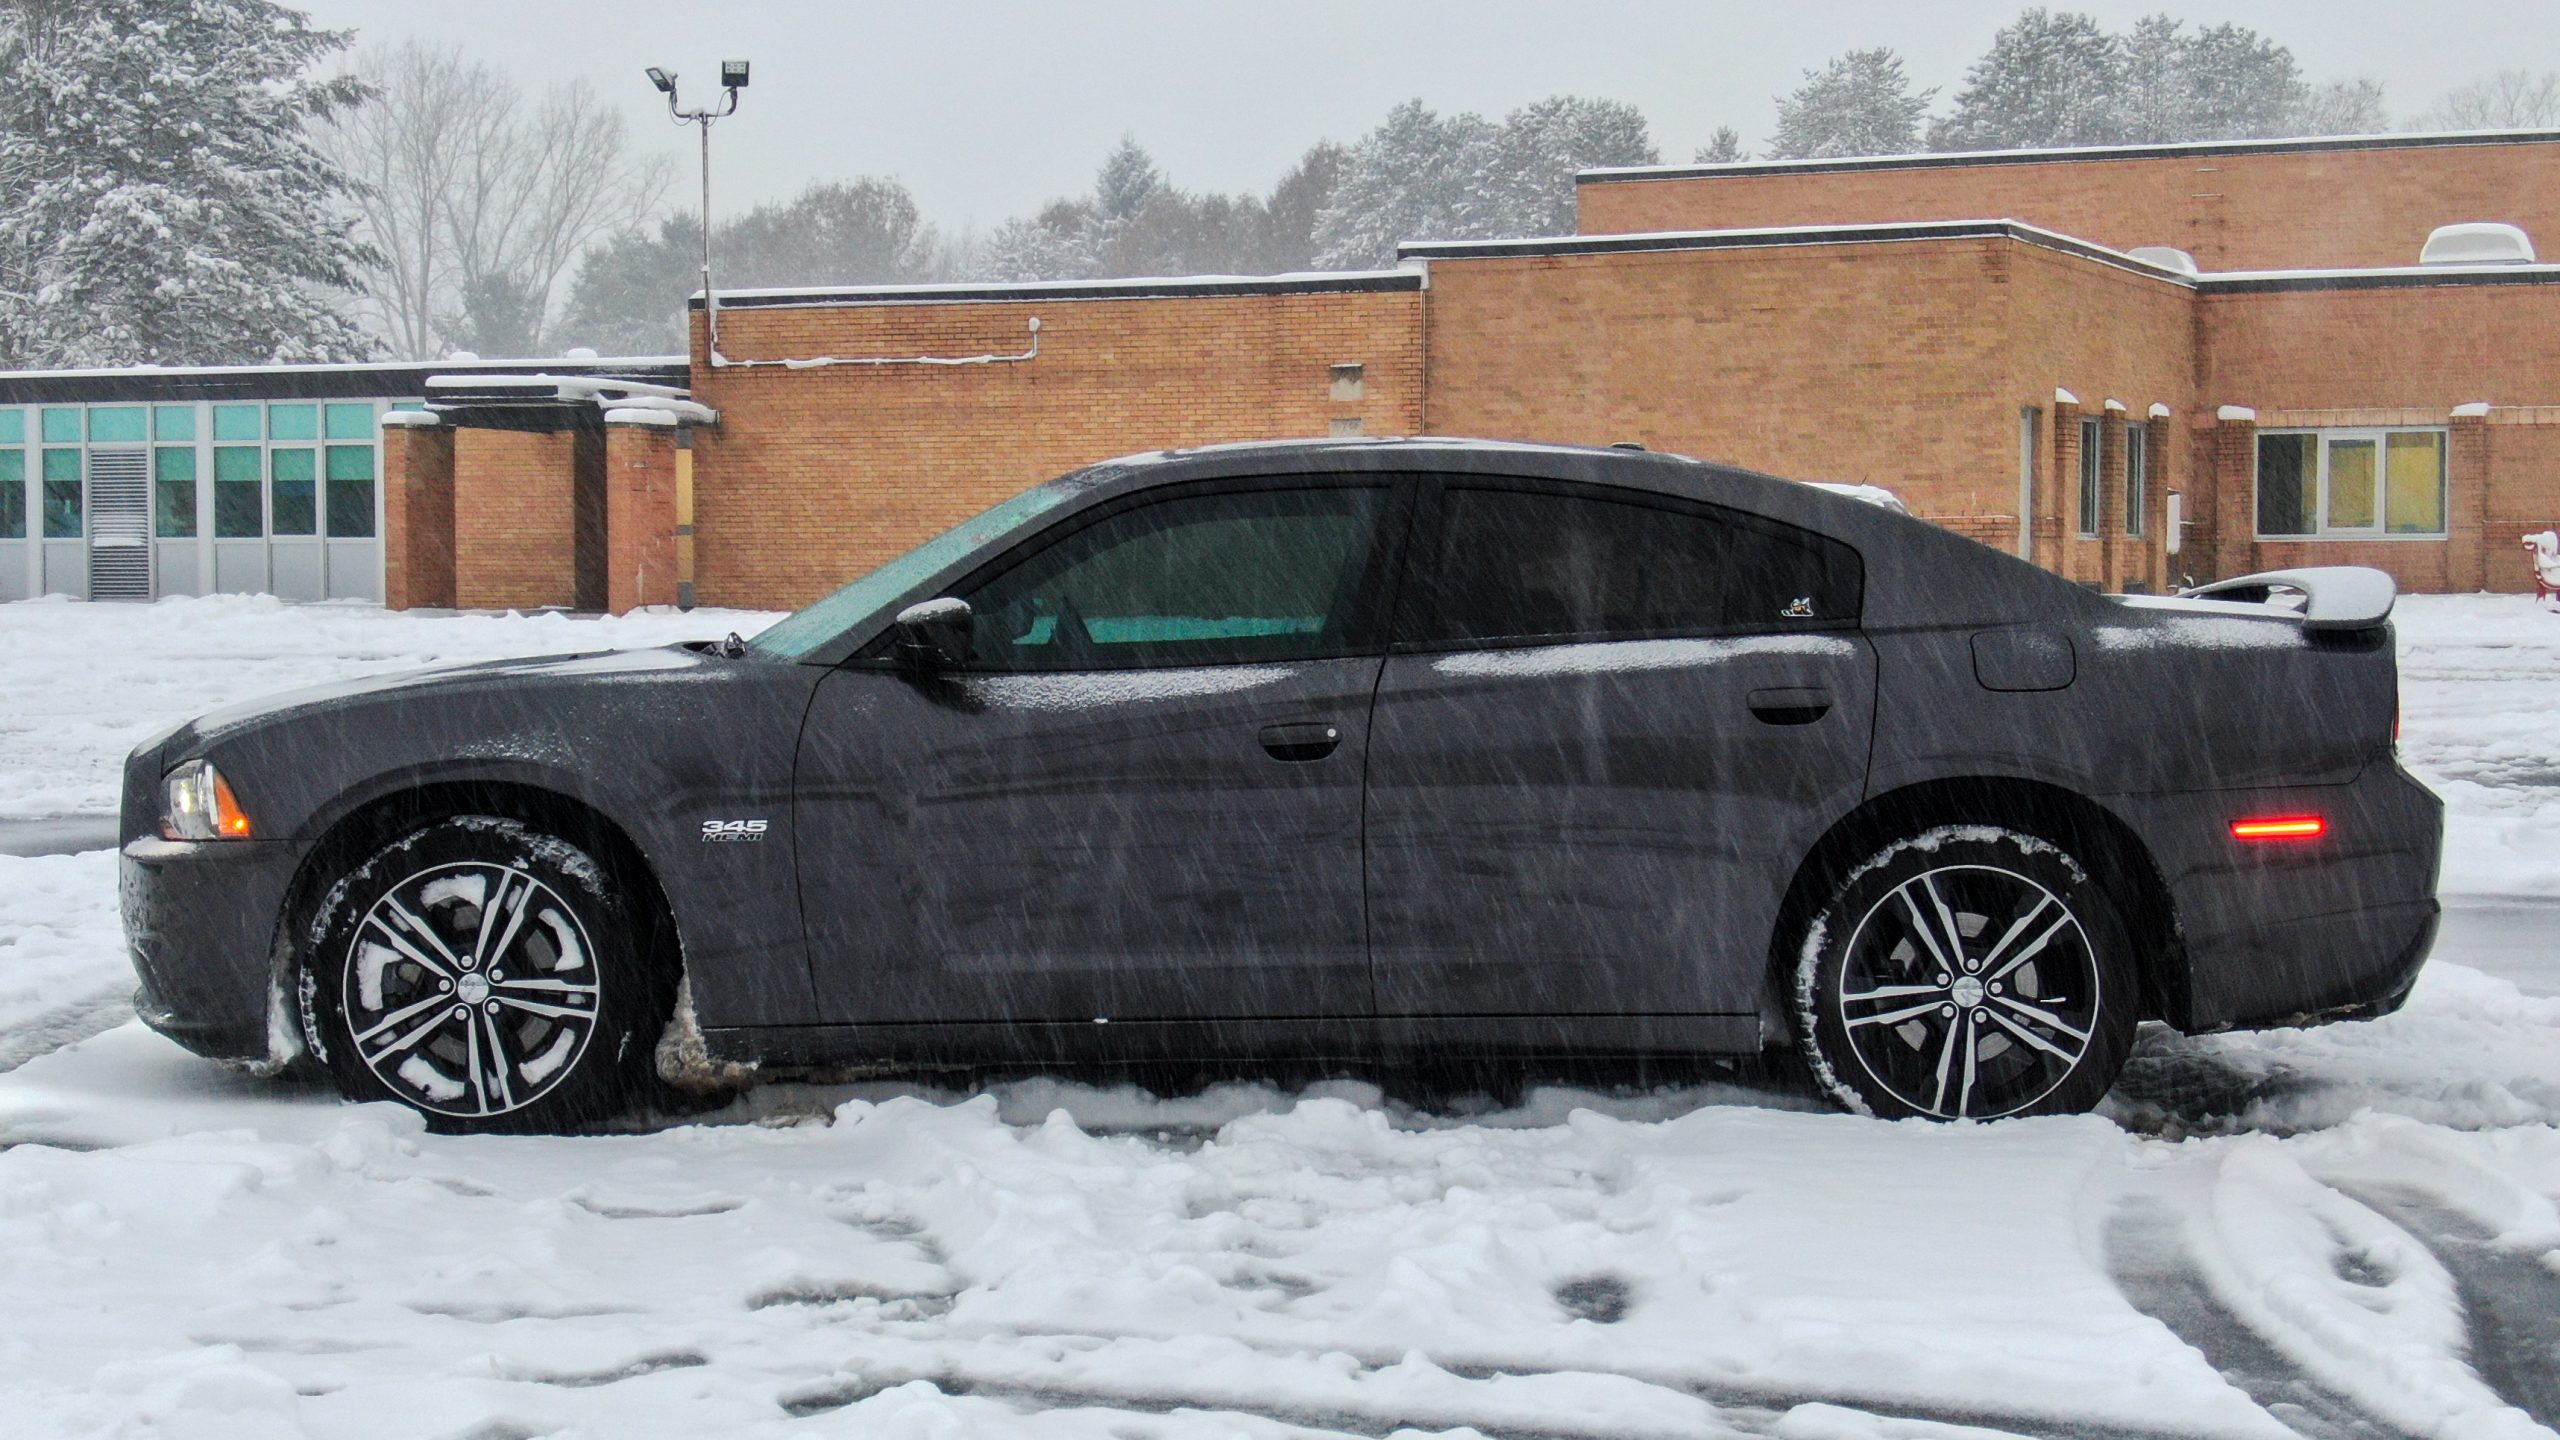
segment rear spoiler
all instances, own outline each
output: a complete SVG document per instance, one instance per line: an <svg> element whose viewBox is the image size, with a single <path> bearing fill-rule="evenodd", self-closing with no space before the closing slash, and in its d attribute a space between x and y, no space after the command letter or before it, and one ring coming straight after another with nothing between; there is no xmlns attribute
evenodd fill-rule
<svg viewBox="0 0 2560 1440"><path fill-rule="evenodd" d="M2377 627L2388 619L2396 598L2396 584L2389 574L2374 568L2353 566L2325 566L2265 572L2219 581L2181 591L2181 598L2218 600L2242 603L2268 603L2278 589L2297 591L2304 598L2299 612L2306 630L2359 630Z"/></svg>

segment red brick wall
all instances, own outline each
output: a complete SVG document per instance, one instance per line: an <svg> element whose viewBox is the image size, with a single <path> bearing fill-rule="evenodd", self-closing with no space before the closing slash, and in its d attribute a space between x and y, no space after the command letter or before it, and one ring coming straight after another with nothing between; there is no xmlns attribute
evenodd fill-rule
<svg viewBox="0 0 2560 1440"><path fill-rule="evenodd" d="M2430 229L2451 222L2490 220L2520 224L2543 246L2560 250L2560 144L2548 141L2307 153L2209 154L2168 158L1989 163L1938 168L1838 170L1799 174L1743 174L1584 184L1579 191L1579 229L1589 234L2012 217L2116 248L2166 244L2189 250L2205 270L2413 265Z"/></svg>
<svg viewBox="0 0 2560 1440"><path fill-rule="evenodd" d="M672 426L608 423L605 435L606 609L621 614L639 606L676 604L675 430Z"/></svg>
<svg viewBox="0 0 2560 1440"><path fill-rule="evenodd" d="M567 433L539 434L475 428L456 431L454 470L457 604L464 608L525 608L572 605L576 598L574 468L574 438Z"/></svg>
<svg viewBox="0 0 2560 1440"><path fill-rule="evenodd" d="M455 605L454 431L439 425L384 424L381 428L383 452L385 608L449 607Z"/></svg>
<svg viewBox="0 0 2560 1440"><path fill-rule="evenodd" d="M2136 422L2154 400L2182 410L2189 401L2190 294L2180 286L2002 238L1432 262L1430 426L1437 432L1594 443L1628 440L1802 479L1854 481L1893 488L1916 512L2004 550L2016 550L2021 408L2040 411L2039 559L2090 581L2157 578L2158 565L2147 549L2128 550L2111 578L2101 544L2066 539L2077 431L2054 423L2054 390L2067 386L2094 407L2110 396L2126 401ZM2121 444L2109 493L2120 523ZM2154 458L2154 494L2165 491L2166 456Z"/></svg>
<svg viewBox="0 0 2560 1440"><path fill-rule="evenodd" d="M787 607L806 603L1014 492L1091 462L1145 449L1250 439L1325 436L1335 420L1358 420L1367 434L1409 433L1422 427L1421 293L1409 292L840 306L723 310L722 353L732 358L1005 354L1024 350L1030 318L1042 320L1039 358L1021 363L714 370L704 362L701 317L695 315L694 397L720 411L720 425L696 431L696 580L703 604ZM1363 365L1363 397L1333 400L1330 365Z"/></svg>

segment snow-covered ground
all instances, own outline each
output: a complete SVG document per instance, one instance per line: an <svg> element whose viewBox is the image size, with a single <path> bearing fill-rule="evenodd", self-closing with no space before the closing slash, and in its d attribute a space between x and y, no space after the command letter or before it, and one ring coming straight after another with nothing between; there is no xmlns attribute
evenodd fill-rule
<svg viewBox="0 0 2560 1440"><path fill-rule="evenodd" d="M2404 1012L2370 1024L2192 1040L2151 1032L2103 1116L1954 1128L1828 1115L1779 1080L1627 1094L1540 1088L1512 1107L1412 1104L1364 1085L1232 1085L1177 1099L1041 1080L958 1094L911 1086L770 1087L715 1115L573 1140L432 1138L404 1112L223 1072L124 1022L109 854L0 859L0 1434L244 1437L677 1436L827 1433L906 1436L1767 1435L1809 1440L2046 1435L2551 1437L2560 1399L2560 998L2531 965L2535 916L2560 911L2560 617L2513 598L2403 600L2404 755L2451 804L2447 893L2516 915L2497 954L2446 943ZM437 619L219 599L138 607L0 606L0 818L107 810L123 747L168 720L253 692L402 665L750 629L762 616Z"/></svg>

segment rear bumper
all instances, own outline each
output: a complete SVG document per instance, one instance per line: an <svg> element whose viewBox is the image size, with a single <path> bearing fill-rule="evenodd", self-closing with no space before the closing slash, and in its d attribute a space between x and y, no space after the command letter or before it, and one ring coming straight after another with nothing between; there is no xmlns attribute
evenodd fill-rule
<svg viewBox="0 0 2560 1440"><path fill-rule="evenodd" d="M274 1059L270 1037L276 979L277 934L285 898L307 847L295 842L238 841L178 842L144 837L127 843L122 852L119 882L120 907L127 943L140 983L134 1001L146 1025L199 1055L217 1059L259 1061Z"/></svg>
<svg viewBox="0 0 2560 1440"><path fill-rule="evenodd" d="M2433 943L2440 917L2435 888L2442 841L2442 804L2394 763L2384 761L2345 785L2115 798L2111 802L2151 848L2175 905L2185 969L2164 995L2165 1020L2187 1032L2274 1027L2389 1013L2405 999ZM2329 822L2328 834L2312 841L2242 842L2229 835L2230 821L2248 815L2318 813Z"/></svg>

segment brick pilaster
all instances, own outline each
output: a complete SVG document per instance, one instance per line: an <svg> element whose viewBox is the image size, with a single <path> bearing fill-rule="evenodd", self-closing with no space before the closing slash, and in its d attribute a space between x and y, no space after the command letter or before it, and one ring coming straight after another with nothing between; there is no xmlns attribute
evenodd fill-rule
<svg viewBox="0 0 2560 1440"><path fill-rule="evenodd" d="M2255 413L2241 407L2223 406L2207 436L2205 450L2210 470L2210 504L2197 507L2210 514L2213 529L2205 545L2194 547L2206 565L2198 567L2198 579L2205 580L2248 573L2257 568L2255 493L2257 426Z"/></svg>
<svg viewBox="0 0 2560 1440"><path fill-rule="evenodd" d="M389 412L381 427L384 485L384 559L385 607L392 610L455 605L454 492L454 433L426 412Z"/></svg>
<svg viewBox="0 0 2560 1440"><path fill-rule="evenodd" d="M607 413L605 438L607 559L607 610L623 614L640 606L676 604L676 432L673 417L657 411L617 410Z"/></svg>
<svg viewBox="0 0 2560 1440"><path fill-rule="evenodd" d="M2491 578L2488 514L2493 474L2493 456L2485 404L2470 404L2449 418L2446 588L2489 590Z"/></svg>

